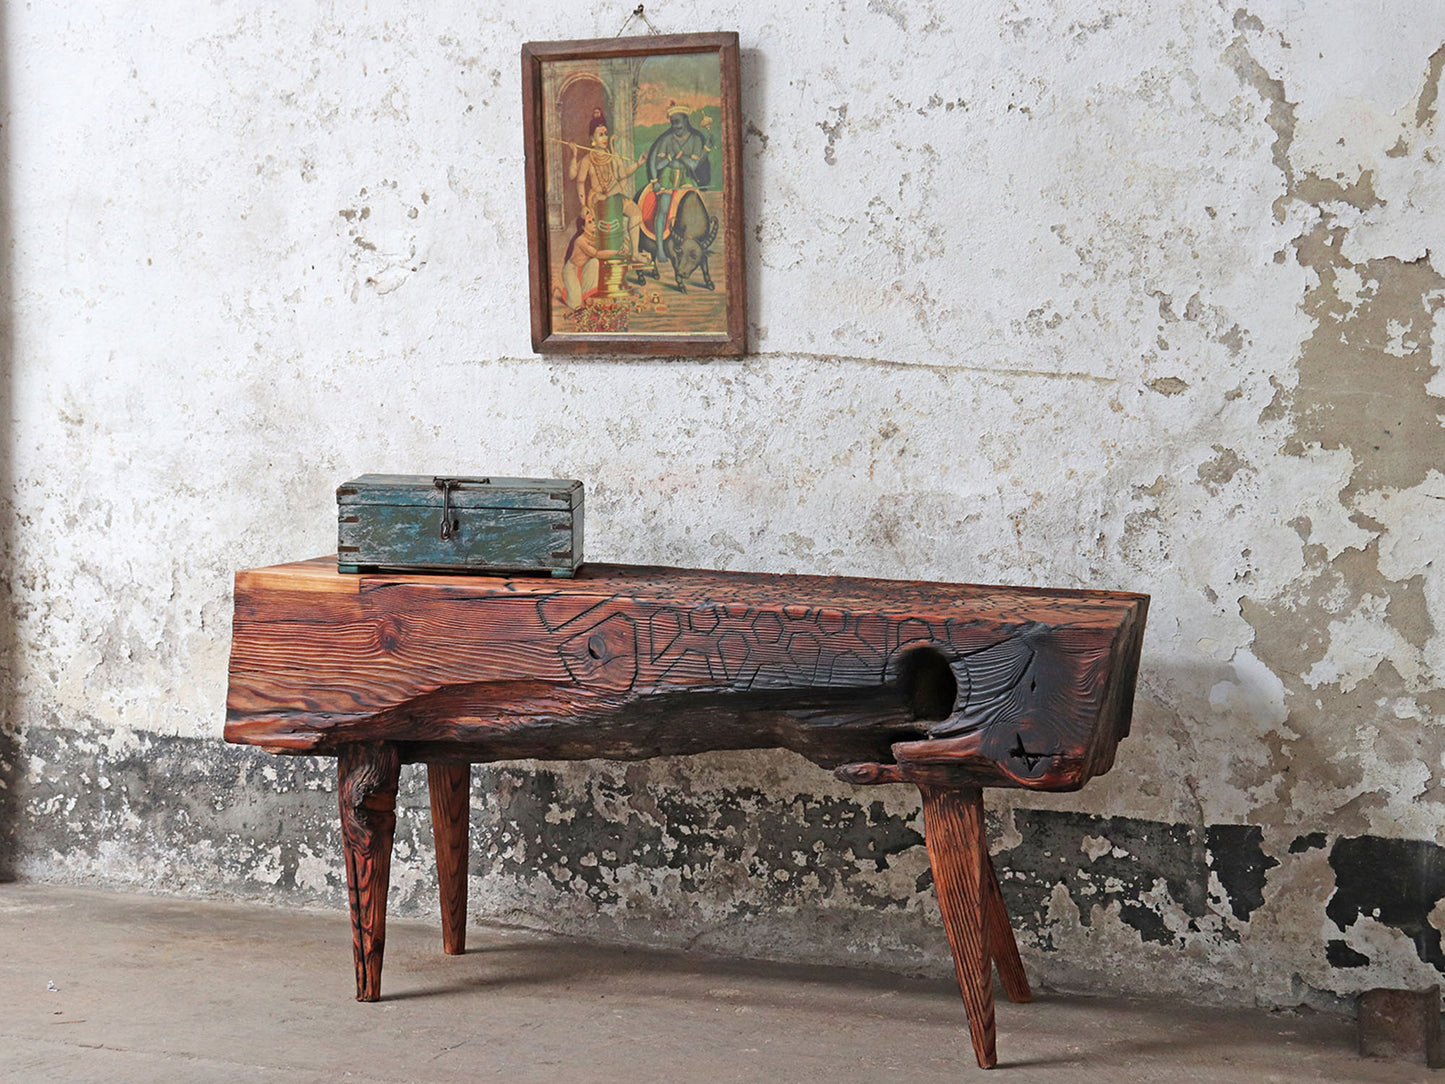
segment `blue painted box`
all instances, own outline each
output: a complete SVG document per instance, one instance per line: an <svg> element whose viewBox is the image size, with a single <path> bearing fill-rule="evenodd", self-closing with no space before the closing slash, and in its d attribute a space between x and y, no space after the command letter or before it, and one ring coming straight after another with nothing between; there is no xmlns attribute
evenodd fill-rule
<svg viewBox="0 0 1445 1084"><path fill-rule="evenodd" d="M365 474L338 487L338 570L355 573L379 568L492 572L529 572L570 578L583 560L583 483L577 480L488 477L459 477Z"/></svg>

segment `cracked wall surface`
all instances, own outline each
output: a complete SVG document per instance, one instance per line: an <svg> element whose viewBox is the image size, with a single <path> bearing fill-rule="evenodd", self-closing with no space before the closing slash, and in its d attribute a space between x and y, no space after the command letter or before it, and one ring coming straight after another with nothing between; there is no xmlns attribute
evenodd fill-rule
<svg viewBox="0 0 1445 1084"><path fill-rule="evenodd" d="M750 355L729 361L539 359L529 352L518 52L522 41L610 36L627 14L536 5L355 3L269 11L228 1L182 12L143 2L114 14L67 2L7 8L8 405L0 864L21 877L342 905L330 761L277 758L220 743L233 570L331 551L335 484L366 470L584 478L589 558L755 570L1129 589L1153 595L1133 729L1112 772L1072 796L988 795L997 863L1031 974L1054 986L1330 1007L1366 988L1428 986L1445 973L1445 374L1445 185L1440 112L1445 13L1437 4L1263 3L825 2L771 8L675 2L647 12L662 32L740 31ZM789 754L759 751L625 765L506 765L475 772L472 913L576 932L731 952L950 971L931 887L916 793L855 791ZM409 780L400 805L393 911L434 913L424 789Z"/></svg>

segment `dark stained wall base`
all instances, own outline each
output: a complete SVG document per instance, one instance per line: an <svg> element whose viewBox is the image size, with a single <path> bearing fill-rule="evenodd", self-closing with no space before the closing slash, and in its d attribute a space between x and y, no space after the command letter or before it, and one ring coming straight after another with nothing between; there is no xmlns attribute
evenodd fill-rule
<svg viewBox="0 0 1445 1084"><path fill-rule="evenodd" d="M0 729L0 884L14 879L18 859L19 841L18 837L22 814L20 803L20 754L18 737Z"/></svg>
<svg viewBox="0 0 1445 1084"><path fill-rule="evenodd" d="M1400 931L1413 943L1419 959L1445 974L1445 959L1439 930L1430 923L1431 912L1445 895L1445 849L1431 842L1365 836L1339 838L1330 852L1330 866L1334 870L1336 887L1327 907L1327 915L1342 932L1364 916ZM1370 958L1337 941L1330 944L1330 960L1336 967L1361 967L1370 964Z"/></svg>
<svg viewBox="0 0 1445 1084"><path fill-rule="evenodd" d="M745 771L715 760L695 779L684 771L612 762L474 767L471 816L472 916L613 939L824 963L868 964L948 975L951 965L932 892L917 797L840 787L819 771L816 793L772 793L751 783L759 764L792 769L791 754L752 754ZM1328 980L1294 981L1288 999L1329 1008L1356 991L1368 957L1348 944L1344 935L1362 914L1401 931L1436 972L1445 968L1430 911L1445 894L1445 848L1414 841L1303 835L1271 855L1258 826L1197 826L1035 809L1014 809L988 818L1003 892L1029 968L1041 984L1111 991L1140 989L1097 961L1079 961L1079 935L1101 937L1101 915L1133 932L1136 954L1167 960L1205 944L1236 951L1289 865L1325 848L1335 877L1316 904L1341 931L1312 950ZM117 751L90 734L31 730L11 774L18 780L15 865L21 877L334 907L344 922L345 892L336 812L334 760L279 757L214 741L144 735ZM404 768L398 801L391 913L434 916L436 899L428 792L421 768ZM1062 898L1079 929L1069 933L1057 914ZM1256 990L1238 989L1236 1000L1254 1001Z"/></svg>
<svg viewBox="0 0 1445 1084"><path fill-rule="evenodd" d="M20 821L22 817L20 806L20 737L0 724L0 884L14 879L20 847ZM3 666L0 666L0 689L9 689L9 682L3 680Z"/></svg>
<svg viewBox="0 0 1445 1084"><path fill-rule="evenodd" d="M1179 938L1166 924L1159 908L1150 902L1156 883L1163 883L1170 898L1187 919L1189 932L1199 932L1199 920L1215 913L1209 897L1209 874L1215 873L1231 913L1243 924L1263 902L1268 870L1280 863L1263 852L1261 829L1253 826L1216 825L1205 828L1119 817L1105 818L1075 813L1014 809L1014 825L1023 842L998 854L1006 901L1017 925L1039 931L1041 946L1049 947L1047 917L1053 886L1063 884L1077 903L1086 926L1093 906L1117 906L1120 918L1145 941L1163 945L1177 944ZM1219 936L1237 942L1239 930L1225 925Z"/></svg>

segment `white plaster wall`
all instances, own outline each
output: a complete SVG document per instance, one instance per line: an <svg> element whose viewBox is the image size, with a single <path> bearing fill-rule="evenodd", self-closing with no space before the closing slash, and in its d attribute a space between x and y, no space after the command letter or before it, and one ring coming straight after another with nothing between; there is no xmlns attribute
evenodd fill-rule
<svg viewBox="0 0 1445 1084"><path fill-rule="evenodd" d="M647 15L664 32L737 28L742 42L751 354L734 362L541 360L528 349L518 51L522 41L612 35L628 11L536 3L82 4L6 5L10 231L13 732L61 728L79 745L120 751L149 734L220 740L232 570L330 551L335 484L363 470L574 476L587 481L587 554L599 560L1145 590L1154 596L1135 726L1114 772L1073 797L990 800L1179 823L1260 825L1278 868L1252 921L1180 932L1188 951L1139 956L1136 935L1106 914L1061 945L1094 986L1252 988L1287 1002L1300 981L1326 991L1437 980L1396 930L1353 928L1346 939L1381 961L1342 977L1323 961L1323 855L1287 851L1308 830L1445 842L1442 766L1445 480L1439 470L1443 283L1431 265L1445 244L1438 94L1445 11L1439 4L1087 2L658 4ZM173 857L120 850L32 856L22 873L165 883ZM793 759L742 757L698 770L697 787L719 772L802 792L851 794ZM1404 429L1383 452L1355 400L1399 396ZM204 889L224 861L187 857L185 886Z"/></svg>

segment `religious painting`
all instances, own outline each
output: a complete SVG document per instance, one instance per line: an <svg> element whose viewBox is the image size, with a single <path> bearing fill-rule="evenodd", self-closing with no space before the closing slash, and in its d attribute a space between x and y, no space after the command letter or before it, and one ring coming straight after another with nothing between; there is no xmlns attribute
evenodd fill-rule
<svg viewBox="0 0 1445 1084"><path fill-rule="evenodd" d="M662 356L737 355L745 351L746 291L743 277L738 37L734 32L525 44L522 51L527 213L533 349L546 353L602 353Z"/></svg>

